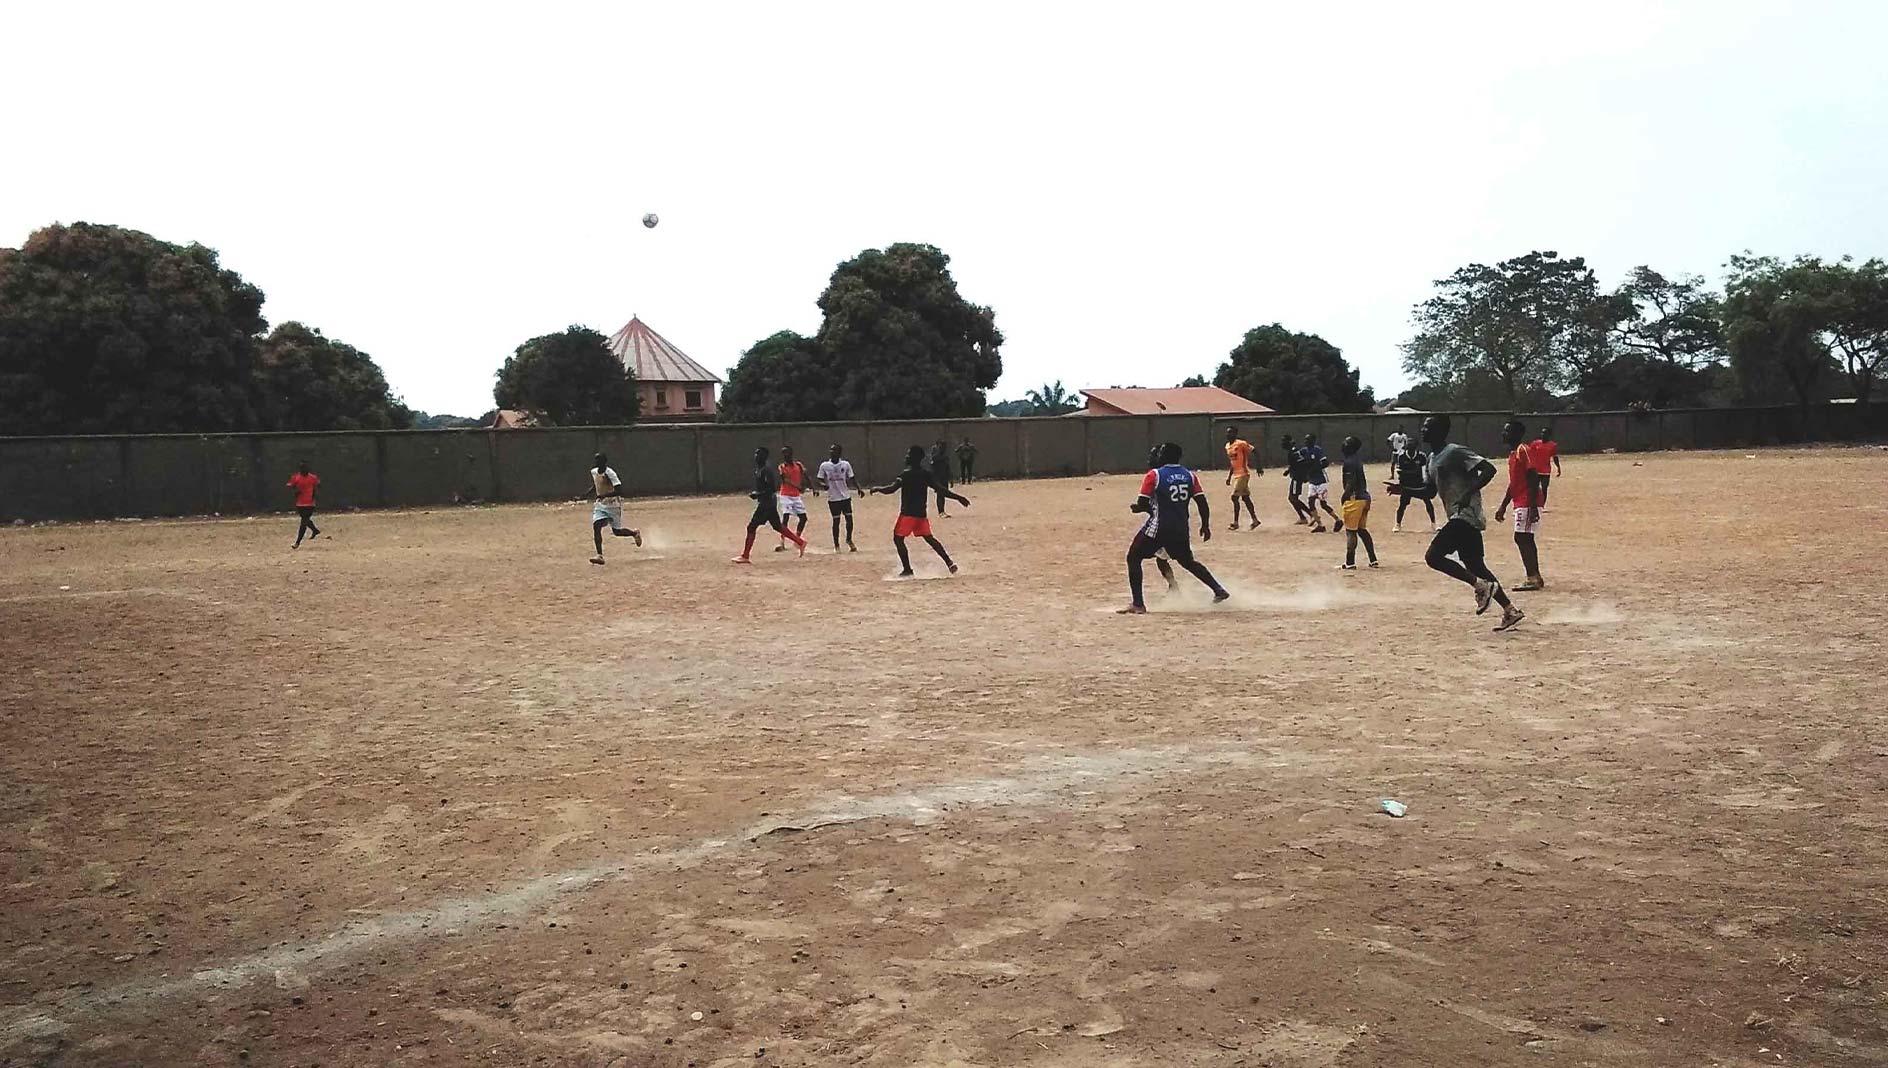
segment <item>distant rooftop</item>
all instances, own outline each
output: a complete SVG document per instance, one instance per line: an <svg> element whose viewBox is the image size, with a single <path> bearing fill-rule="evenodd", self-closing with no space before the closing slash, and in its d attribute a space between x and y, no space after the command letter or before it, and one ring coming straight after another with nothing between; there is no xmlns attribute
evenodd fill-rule
<svg viewBox="0 0 1888 1068"><path fill-rule="evenodd" d="M638 380L652 382L704 383L720 383L721 379L685 354L669 341L651 329L637 317L633 316L631 320L610 338L609 346L620 362L632 369Z"/></svg>
<svg viewBox="0 0 1888 1068"><path fill-rule="evenodd" d="M1200 387L1083 389L1079 392L1090 401L1085 413L1095 415L1149 415L1172 414L1247 415L1274 414L1272 409L1215 386Z"/></svg>

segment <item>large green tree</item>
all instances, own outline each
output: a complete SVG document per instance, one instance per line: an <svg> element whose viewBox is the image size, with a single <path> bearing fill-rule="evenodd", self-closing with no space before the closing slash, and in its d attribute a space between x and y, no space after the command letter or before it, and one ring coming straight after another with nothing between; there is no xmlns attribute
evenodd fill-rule
<svg viewBox="0 0 1888 1068"><path fill-rule="evenodd" d="M1621 308L1614 296L1601 291L1596 276L1581 257L1562 258L1554 251L1536 251L1492 265L1471 264L1436 282L1436 295L1416 307L1412 317L1418 332L1404 347L1404 366L1415 378L1434 383L1462 383L1475 371L1491 376L1500 384L1509 407L1517 407L1532 392L1569 386L1607 361L1611 318Z"/></svg>
<svg viewBox="0 0 1888 1068"><path fill-rule="evenodd" d="M1721 299L1696 276L1667 277L1645 265L1634 268L1609 305L1602 302L1590 305L1592 328L1611 328L1610 345L1592 345L1601 358L1577 368L1580 402L1586 408L1660 408L1702 405L1712 390L1724 352Z"/></svg>
<svg viewBox="0 0 1888 1068"><path fill-rule="evenodd" d="M830 361L817 341L791 331L781 331L761 340L744 352L729 376L718 403L719 419L728 422L826 421L836 418Z"/></svg>
<svg viewBox="0 0 1888 1068"><path fill-rule="evenodd" d="M369 355L296 321L278 325L261 344L257 363L262 424L269 429L289 431L387 429L411 427L415 414L390 393L382 371Z"/></svg>
<svg viewBox="0 0 1888 1068"><path fill-rule="evenodd" d="M639 413L639 399L633 372L615 358L604 335L593 329L573 324L561 332L535 337L518 346L497 373L494 397L499 407L529 412L547 426L614 425L633 422Z"/></svg>
<svg viewBox="0 0 1888 1068"><path fill-rule="evenodd" d="M1724 302L1724 329L1733 368L1746 401L1764 401L1785 385L1804 408L1827 397L1827 381L1837 369L1824 336L1827 314L1821 263L1804 257L1788 263L1774 257L1741 255L1731 258Z"/></svg>
<svg viewBox="0 0 1888 1068"><path fill-rule="evenodd" d="M1001 373L1000 335L991 309L968 302L960 294L948 269L949 257L932 245L900 243L865 251L838 266L818 302L824 317L817 341L827 358L836 414L846 418L898 419L979 417L985 409L985 391L993 387Z"/></svg>
<svg viewBox="0 0 1888 1068"><path fill-rule="evenodd" d="M1877 379L1888 370L1888 264L1876 258L1854 266L1846 262L1820 265L1813 291L1832 350L1841 359L1852 395L1861 403L1870 403Z"/></svg>
<svg viewBox="0 0 1888 1068"><path fill-rule="evenodd" d="M1350 366L1338 348L1317 335L1293 332L1276 323L1249 330L1215 374L1214 385L1284 413L1329 413L1370 411L1376 403L1372 389L1361 385L1358 370Z"/></svg>
<svg viewBox="0 0 1888 1068"><path fill-rule="evenodd" d="M258 426L254 366L257 336L264 328L262 291L219 264L216 251L198 244L178 246L140 232L106 224L53 225L33 233L19 249L0 250L0 409L6 410L10 433L45 434L236 431Z"/></svg>

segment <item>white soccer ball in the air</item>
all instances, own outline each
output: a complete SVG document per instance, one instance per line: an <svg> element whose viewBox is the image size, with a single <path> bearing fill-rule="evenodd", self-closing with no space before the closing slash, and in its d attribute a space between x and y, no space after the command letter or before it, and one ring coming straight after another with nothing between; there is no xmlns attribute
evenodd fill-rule
<svg viewBox="0 0 1888 1068"><path fill-rule="evenodd" d="M646 228L653 228L657 226L659 222L659 218L657 214L653 213L648 213L643 216L641 221Z"/></svg>

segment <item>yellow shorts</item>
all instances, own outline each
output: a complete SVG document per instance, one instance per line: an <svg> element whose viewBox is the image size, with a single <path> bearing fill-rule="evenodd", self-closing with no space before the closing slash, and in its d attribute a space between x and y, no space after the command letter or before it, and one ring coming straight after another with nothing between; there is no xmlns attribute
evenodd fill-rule
<svg viewBox="0 0 1888 1068"><path fill-rule="evenodd" d="M1344 529L1348 531L1359 531L1365 529L1371 501L1364 499L1354 499L1342 502L1340 509Z"/></svg>
<svg viewBox="0 0 1888 1068"><path fill-rule="evenodd" d="M1236 497L1247 496L1249 489L1250 472L1243 474L1233 475L1231 485L1231 494Z"/></svg>

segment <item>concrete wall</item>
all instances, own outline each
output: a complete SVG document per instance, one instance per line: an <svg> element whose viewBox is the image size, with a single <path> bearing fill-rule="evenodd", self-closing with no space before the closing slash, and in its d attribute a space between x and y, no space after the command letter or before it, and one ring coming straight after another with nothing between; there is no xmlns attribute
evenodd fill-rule
<svg viewBox="0 0 1888 1068"><path fill-rule="evenodd" d="M283 483L303 458L320 474L323 508L432 506L460 500L513 501L570 498L585 493L592 454L604 450L633 495L739 491L749 487L753 447L790 445L814 468L838 442L865 482L882 483L897 473L907 446L974 439L981 477L1041 477L1140 471L1151 445L1172 439L1183 446L1187 463L1222 470L1225 421L1203 416L1123 416L865 423L707 425L274 434L0 438L0 520L83 519L286 510L292 501ZM1888 404L1819 406L1806 413L1796 406L1668 411L1534 414L1521 416L1532 431L1551 424L1564 453L1737 447L1888 438ZM1346 434L1360 438L1366 460L1378 464L1388 459L1387 436L1400 425L1414 436L1421 416L1338 414L1241 418L1240 432L1258 447L1258 463L1272 473L1280 464L1279 436L1315 434L1334 458ZM1455 413L1452 437L1486 455L1501 456L1500 429L1508 413Z"/></svg>

